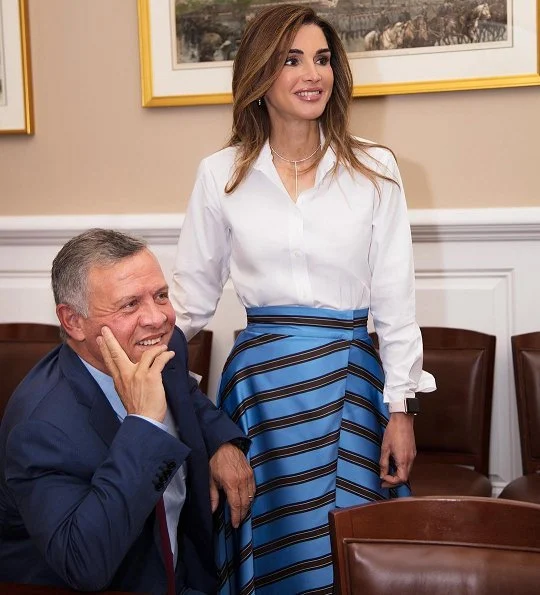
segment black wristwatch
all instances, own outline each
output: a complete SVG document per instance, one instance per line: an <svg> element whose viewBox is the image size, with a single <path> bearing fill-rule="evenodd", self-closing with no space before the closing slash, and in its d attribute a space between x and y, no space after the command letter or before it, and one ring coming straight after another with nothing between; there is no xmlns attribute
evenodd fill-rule
<svg viewBox="0 0 540 595"><path fill-rule="evenodd" d="M420 408L419 401L416 397L412 397L397 401L392 401L388 403L389 411L391 413L401 412L410 415L418 415L420 412Z"/></svg>

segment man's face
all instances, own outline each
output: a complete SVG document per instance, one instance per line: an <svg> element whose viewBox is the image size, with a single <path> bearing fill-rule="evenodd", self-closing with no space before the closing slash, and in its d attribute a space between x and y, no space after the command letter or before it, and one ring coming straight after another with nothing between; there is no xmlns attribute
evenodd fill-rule
<svg viewBox="0 0 540 595"><path fill-rule="evenodd" d="M74 350L87 362L104 372L109 373L103 360L96 338L101 335L102 326L108 326L131 361L135 363L139 361L145 351L156 345L168 345L173 332L175 321L175 313L168 296L168 287L157 259L149 250L145 249L110 266L105 267L95 266L90 269L88 277L88 298L89 314L87 318L80 317L81 340L77 339L68 341Z"/></svg>

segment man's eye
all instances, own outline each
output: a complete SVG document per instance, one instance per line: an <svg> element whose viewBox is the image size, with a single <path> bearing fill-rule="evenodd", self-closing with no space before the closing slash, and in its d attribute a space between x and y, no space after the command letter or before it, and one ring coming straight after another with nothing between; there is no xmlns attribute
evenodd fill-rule
<svg viewBox="0 0 540 595"><path fill-rule="evenodd" d="M168 293L166 292L165 292L158 294L158 296L157 297L158 301L164 302L168 301L169 297Z"/></svg>
<svg viewBox="0 0 540 595"><path fill-rule="evenodd" d="M131 301L123 305L123 309L131 309L135 307L136 307L137 303L136 299Z"/></svg>

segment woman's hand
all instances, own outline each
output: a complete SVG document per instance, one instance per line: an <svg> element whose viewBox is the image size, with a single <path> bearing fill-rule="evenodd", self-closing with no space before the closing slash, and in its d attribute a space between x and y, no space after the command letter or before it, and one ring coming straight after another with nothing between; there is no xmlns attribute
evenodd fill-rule
<svg viewBox="0 0 540 595"><path fill-rule="evenodd" d="M381 447L380 468L380 477L382 481L382 488L395 487L400 485L407 481L416 455L416 449L413 424L414 420L414 416L403 413L392 413L384 434ZM390 469L391 457L396 466L395 474L390 474Z"/></svg>

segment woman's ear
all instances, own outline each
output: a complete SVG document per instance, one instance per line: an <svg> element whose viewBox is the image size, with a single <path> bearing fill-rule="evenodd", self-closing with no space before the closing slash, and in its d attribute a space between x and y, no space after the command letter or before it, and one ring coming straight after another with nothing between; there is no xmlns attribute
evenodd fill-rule
<svg viewBox="0 0 540 595"><path fill-rule="evenodd" d="M70 338L76 341L85 341L85 333L82 324L83 316L75 311L72 307L66 304L58 304L56 307L56 313L62 327Z"/></svg>

